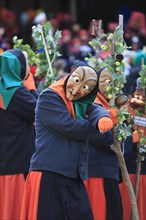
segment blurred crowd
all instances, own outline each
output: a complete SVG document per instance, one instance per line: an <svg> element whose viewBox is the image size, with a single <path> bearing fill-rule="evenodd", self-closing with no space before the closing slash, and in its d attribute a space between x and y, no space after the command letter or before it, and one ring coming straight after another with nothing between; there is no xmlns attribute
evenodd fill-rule
<svg viewBox="0 0 146 220"><path fill-rule="evenodd" d="M44 25L47 21L51 21L52 29L52 36L57 29L61 30L62 36L59 42L61 56L56 60L55 65L58 72L57 79L61 78L61 77L70 72L71 67L75 60L83 60L90 55L97 56L96 51L90 46L89 41L93 38L92 33L92 20L86 29L82 27L79 22L72 22L71 15L66 12L59 12L54 16L49 18L45 12L40 9L35 11L34 9L30 9L26 12L24 12L20 15L19 22L17 18L16 13L5 8L1 8L0 39L0 52L4 51L13 47L12 39L15 35L19 37L24 39L24 42L29 44L34 48L35 43L32 37L32 26L38 24ZM138 77L141 66L141 61L143 57L146 65L146 53L145 49L146 43L146 14L138 11L132 11L128 21L124 26L124 39L129 49L124 52L124 58L127 63L125 70L125 75L127 79L125 86L127 95L132 95L136 86L136 81ZM117 22L108 22L106 31L102 29L102 32L106 34L113 33L118 24ZM105 52L101 56L101 61L109 54ZM95 20L97 26L99 24L99 20ZM18 24L19 24L21 24L21 31ZM35 72L35 68L33 67L33 72Z"/></svg>

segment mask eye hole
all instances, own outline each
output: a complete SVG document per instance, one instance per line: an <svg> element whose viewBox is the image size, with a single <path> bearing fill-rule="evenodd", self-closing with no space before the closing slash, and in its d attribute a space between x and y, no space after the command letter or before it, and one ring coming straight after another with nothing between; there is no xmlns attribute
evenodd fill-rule
<svg viewBox="0 0 146 220"><path fill-rule="evenodd" d="M89 92L90 88L88 85L84 85L83 84L82 89L87 92L88 90Z"/></svg>
<svg viewBox="0 0 146 220"><path fill-rule="evenodd" d="M75 84L79 84L80 82L80 81L79 77L75 76L74 78L73 76L73 80Z"/></svg>
<svg viewBox="0 0 146 220"><path fill-rule="evenodd" d="M110 84L111 80L110 82L110 79L109 79L105 80L106 85L107 84Z"/></svg>

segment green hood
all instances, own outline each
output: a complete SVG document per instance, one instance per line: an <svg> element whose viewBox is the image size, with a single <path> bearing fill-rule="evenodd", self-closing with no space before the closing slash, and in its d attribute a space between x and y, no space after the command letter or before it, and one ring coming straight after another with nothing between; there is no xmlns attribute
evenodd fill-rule
<svg viewBox="0 0 146 220"><path fill-rule="evenodd" d="M22 71L20 60L17 56L17 53L23 57L22 61L23 60L24 62L25 58L21 50L17 49L13 49L9 51L5 51L0 57L0 94L2 97L3 104L5 109L7 108L16 90L23 85L23 81L21 77L21 69ZM14 54L13 52L14 50ZM26 61L25 62L26 64Z"/></svg>

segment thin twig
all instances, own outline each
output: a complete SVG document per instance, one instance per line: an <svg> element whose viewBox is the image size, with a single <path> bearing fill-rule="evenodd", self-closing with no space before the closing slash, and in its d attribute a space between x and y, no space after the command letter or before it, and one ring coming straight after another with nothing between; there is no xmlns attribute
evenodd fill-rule
<svg viewBox="0 0 146 220"><path fill-rule="evenodd" d="M43 32L42 28L41 30L41 34L42 38L45 51L45 52L49 66L50 71L53 76L53 72L51 64L50 58L48 53L46 44ZM48 71L47 70L47 72L48 72Z"/></svg>

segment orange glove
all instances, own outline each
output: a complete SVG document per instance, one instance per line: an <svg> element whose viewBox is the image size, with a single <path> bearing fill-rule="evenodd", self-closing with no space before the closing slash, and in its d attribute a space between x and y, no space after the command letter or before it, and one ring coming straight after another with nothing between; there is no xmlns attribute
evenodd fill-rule
<svg viewBox="0 0 146 220"><path fill-rule="evenodd" d="M135 143L139 142L140 139L138 131L134 131L132 135L133 141L133 143Z"/></svg>
<svg viewBox="0 0 146 220"><path fill-rule="evenodd" d="M23 81L23 85L29 90L37 90L35 84L34 77L33 79L33 74L30 72L28 75L27 79L26 79Z"/></svg>
<svg viewBox="0 0 146 220"><path fill-rule="evenodd" d="M113 122L113 125L116 125L118 123L118 119L117 115L118 109L116 108L111 108L113 109L109 109L108 111Z"/></svg>
<svg viewBox="0 0 146 220"><path fill-rule="evenodd" d="M107 117L103 117L99 119L98 124L98 128L101 133L104 133L112 129L113 125L113 123L111 119Z"/></svg>

